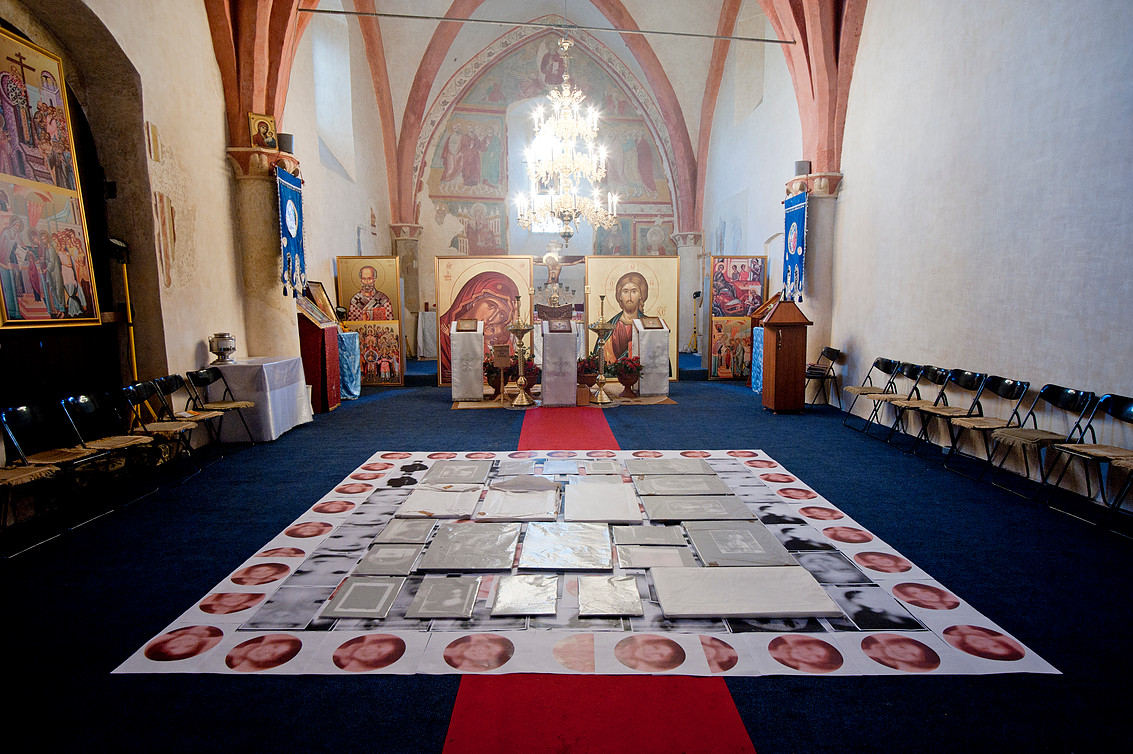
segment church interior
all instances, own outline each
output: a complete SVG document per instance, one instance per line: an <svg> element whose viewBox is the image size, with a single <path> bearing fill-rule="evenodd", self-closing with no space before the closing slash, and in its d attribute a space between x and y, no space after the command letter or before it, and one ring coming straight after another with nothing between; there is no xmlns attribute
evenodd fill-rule
<svg viewBox="0 0 1133 754"><path fill-rule="evenodd" d="M1125 629L1133 494L1133 327L1133 5L1123 0L921 0L0 0L0 524L15 721L61 709L64 724L36 727L40 746L182 751L277 746L323 750L361 744L396 751L1117 750L1132 668ZM803 577L804 590L738 588L711 609L670 585L683 574L741 577L775 568ZM505 566L429 566L472 529L513 537ZM88 395L119 401L124 436L63 443L46 417L59 415L78 435L93 423ZM598 560L539 560L538 536L556 530L597 533ZM570 500L598 499L603 474L631 500L629 516L572 517ZM599 575L633 592L631 612L587 612L584 582ZM552 590L550 613L500 607L518 584ZM554 489L565 501L545 514L488 511ZM383 591L383 612L349 617L347 588ZM427 585L465 588L466 607L422 608ZM398 645L394 659L365 660L358 647L377 637ZM510 645L506 659L471 660L485 636ZM469 508L406 512L428 494ZM295 644L287 658L255 659L272 640ZM745 535L762 558L724 561ZM715 483L734 513L705 513ZM583 134L587 153L564 149L563 129ZM675 529L675 548L634 538ZM1063 261L1099 262L1076 282ZM835 559L855 576L822 575ZM409 552L404 569L376 558ZM747 598L781 607L743 611Z"/></svg>

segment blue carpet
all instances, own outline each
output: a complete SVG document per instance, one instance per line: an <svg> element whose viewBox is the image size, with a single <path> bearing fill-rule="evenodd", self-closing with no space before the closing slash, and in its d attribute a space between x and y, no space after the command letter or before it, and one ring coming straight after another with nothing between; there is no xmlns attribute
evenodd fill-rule
<svg viewBox="0 0 1133 754"><path fill-rule="evenodd" d="M376 449L506 450L517 446L523 414L517 411L452 411L449 391L436 388L375 389L271 443L247 448L214 464L181 486L172 486L4 563L6 676L17 698L9 702L8 719L26 724L50 711L61 723L36 728L38 748L143 751L380 749L393 752L440 751L459 680L456 676L242 677L196 675L108 675L112 669L179 615ZM781 416L761 410L758 396L739 384L683 382L671 386L675 406L620 407L604 412L622 448L760 447L1065 673L1061 676L799 678L786 676L727 680L758 752L991 750L1092 751L1120 750L1133 660L1127 649L1128 588L1120 586L1133 563L1129 541L978 482L968 480L841 426L841 414L831 408Z"/></svg>

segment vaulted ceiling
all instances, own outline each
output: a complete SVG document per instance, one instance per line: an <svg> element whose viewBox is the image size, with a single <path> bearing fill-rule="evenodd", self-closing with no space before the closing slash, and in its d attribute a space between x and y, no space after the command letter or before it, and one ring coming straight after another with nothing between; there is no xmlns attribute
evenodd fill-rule
<svg viewBox="0 0 1133 754"><path fill-rule="evenodd" d="M867 0L525 0L205 0L216 56L224 82L231 146L250 146L244 122L248 111L282 116L290 68L299 40L314 15L309 10L346 10L361 30L373 82L373 93L383 125L381 143L386 159L392 219L415 223L427 116L448 84L507 31L535 19L554 15L582 28L610 51L649 92L663 122L653 125L666 136L668 171L674 187L674 209L679 230L699 228L713 113L728 53L737 44L760 44L715 38L736 35L737 26L764 30L762 35L791 43L775 45L783 50L798 101L805 158L812 161L814 172L838 172L846 100ZM450 21L370 16L375 13L457 19ZM638 30L671 32L667 34L636 34Z"/></svg>

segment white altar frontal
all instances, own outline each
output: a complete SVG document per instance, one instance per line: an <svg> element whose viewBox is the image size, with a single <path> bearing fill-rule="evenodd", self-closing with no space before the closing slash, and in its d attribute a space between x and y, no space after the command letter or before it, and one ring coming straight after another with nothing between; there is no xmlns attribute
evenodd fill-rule
<svg viewBox="0 0 1133 754"><path fill-rule="evenodd" d="M670 331L666 323L661 319L662 327L657 329L645 329L641 318L633 319L632 352L638 355L642 364L642 371L637 391L640 396L668 395L670 371L669 356L669 345Z"/></svg>
<svg viewBox="0 0 1133 754"><path fill-rule="evenodd" d="M541 322L542 348L542 406L575 406L577 391L577 332L580 328L579 323L566 320L545 321Z"/></svg>
<svg viewBox="0 0 1133 754"><path fill-rule="evenodd" d="M484 373L483 369L484 351L483 321L477 321L475 330L462 331L458 329L465 320L457 320L450 324L452 383L452 401L481 401L484 396Z"/></svg>

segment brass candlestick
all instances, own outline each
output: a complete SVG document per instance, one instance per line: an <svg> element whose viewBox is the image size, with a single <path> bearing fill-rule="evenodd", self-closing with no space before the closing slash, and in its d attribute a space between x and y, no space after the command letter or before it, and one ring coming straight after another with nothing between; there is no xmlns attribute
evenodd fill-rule
<svg viewBox="0 0 1133 754"><path fill-rule="evenodd" d="M604 339L608 337L614 328L612 324L605 320L604 313L604 295L600 295L600 315L599 320L589 325L589 329L598 335L598 373L595 390L592 395L590 402L601 405L612 403L613 399L605 392L604 388L606 383L604 353Z"/></svg>
<svg viewBox="0 0 1133 754"><path fill-rule="evenodd" d="M518 365L518 372L517 381L518 393L512 404L513 407L523 408L535 405L535 401L527 390L526 369L526 350L523 340L533 329L531 325L523 321L519 305L521 296L516 295L516 319L507 329L516 338L516 350Z"/></svg>

